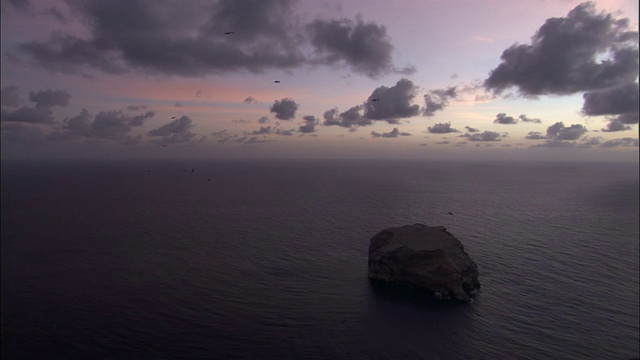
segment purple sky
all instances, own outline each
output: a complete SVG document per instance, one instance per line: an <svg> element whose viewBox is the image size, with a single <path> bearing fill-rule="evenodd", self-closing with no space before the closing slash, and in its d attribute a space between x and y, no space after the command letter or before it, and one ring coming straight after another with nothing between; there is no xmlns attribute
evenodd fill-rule
<svg viewBox="0 0 640 360"><path fill-rule="evenodd" d="M182 1L2 0L2 158L343 158L581 160L638 161L638 0L585 2L540 0L506 1L270 1Z"/></svg>

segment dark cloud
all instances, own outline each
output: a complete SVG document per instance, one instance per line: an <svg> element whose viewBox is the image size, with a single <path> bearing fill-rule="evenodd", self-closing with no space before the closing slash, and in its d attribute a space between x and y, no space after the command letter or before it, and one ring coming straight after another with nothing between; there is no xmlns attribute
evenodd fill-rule
<svg viewBox="0 0 640 360"><path fill-rule="evenodd" d="M390 123L398 123L397 119L411 117L419 114L419 105L412 105L412 101L416 95L418 88L409 80L402 78L392 87L381 86L375 89L369 97L366 103L363 105L365 118L375 120L384 120Z"/></svg>
<svg viewBox="0 0 640 360"><path fill-rule="evenodd" d="M44 140L46 136L39 127L33 125L29 125L17 123L8 123L3 125L1 129L2 137L2 141L15 141L24 142L39 141Z"/></svg>
<svg viewBox="0 0 640 360"><path fill-rule="evenodd" d="M304 124L299 127L298 131L302 133L312 133L316 132L316 128L315 128L319 123L319 119L318 119L314 116L308 115L310 116L304 116L303 118L305 122Z"/></svg>
<svg viewBox="0 0 640 360"><path fill-rule="evenodd" d="M411 136L411 133L401 132L397 129L399 128L392 128L394 129L390 132L386 133L378 133L374 131L371 132L372 137L376 138L380 137L389 138L395 138L399 136Z"/></svg>
<svg viewBox="0 0 640 360"><path fill-rule="evenodd" d="M52 124L56 122L53 116L52 108L56 106L67 106L72 95L63 90L57 89L55 90L47 89L36 92L31 91L29 94L29 101L34 102L36 107L25 106L13 111L9 111L3 108L0 114L0 119L4 122L14 122L33 123ZM10 96L9 103L15 103L15 99L11 99L11 96L14 96L14 90L10 88L8 92Z"/></svg>
<svg viewBox="0 0 640 360"><path fill-rule="evenodd" d="M535 118L528 118L526 115L522 114L518 117L521 122L534 123L539 124L543 122L539 119Z"/></svg>
<svg viewBox="0 0 640 360"><path fill-rule="evenodd" d="M427 128L427 129L429 133L436 133L438 134L447 133L460 132L456 129L451 127L451 123L438 123L430 127Z"/></svg>
<svg viewBox="0 0 640 360"><path fill-rule="evenodd" d="M270 134L288 136L294 135L292 130L286 130L278 127L274 127L268 126L264 127L260 126L259 130L255 130L250 132L244 132L245 135L272 135Z"/></svg>
<svg viewBox="0 0 640 360"><path fill-rule="evenodd" d="M63 127L67 132L68 135L89 137L94 138L109 139L119 141L126 139L133 127L141 126L145 120L154 116L153 112L148 112L139 116L131 117L125 114L121 111L103 111L97 114L93 119L87 110L83 109L79 115L65 120Z"/></svg>
<svg viewBox="0 0 640 360"><path fill-rule="evenodd" d="M180 102L176 102L174 106L175 107L180 108L184 106L180 103Z"/></svg>
<svg viewBox="0 0 640 360"><path fill-rule="evenodd" d="M0 118L2 122L10 122L33 123L52 124L56 122L53 116L53 112L49 109L37 108L25 106L13 111L9 111L3 108L0 111Z"/></svg>
<svg viewBox="0 0 640 360"><path fill-rule="evenodd" d="M155 112L151 111L149 111L144 114L138 115L133 117L132 120L128 123L132 126L142 126L145 120L151 118L155 116Z"/></svg>
<svg viewBox="0 0 640 360"><path fill-rule="evenodd" d="M364 74L373 78L391 72L393 68L391 55L393 48L385 27L372 22L364 23L361 17L357 17L355 22L349 19L331 20L322 20L318 19L307 25L311 43L319 57L316 61L325 64L334 64L343 63L349 65L354 72Z"/></svg>
<svg viewBox="0 0 640 360"><path fill-rule="evenodd" d="M20 102L19 90L17 86L10 85L2 88L1 91L1 105L11 107L17 107Z"/></svg>
<svg viewBox="0 0 640 360"><path fill-rule="evenodd" d="M246 97L248 98L245 98L243 102L247 104L254 104L258 102L255 98L251 97Z"/></svg>
<svg viewBox="0 0 640 360"><path fill-rule="evenodd" d="M436 144L441 145L446 145L451 143L451 142L447 140L443 140L445 141L436 142Z"/></svg>
<svg viewBox="0 0 640 360"><path fill-rule="evenodd" d="M548 139L548 137L539 132L529 132L528 135L525 136L525 139L534 140L539 140Z"/></svg>
<svg viewBox="0 0 640 360"><path fill-rule="evenodd" d="M269 141L267 140L261 140L257 138L259 137L254 136L243 142L245 144L254 144L265 143Z"/></svg>
<svg viewBox="0 0 640 360"><path fill-rule="evenodd" d="M17 9L23 11L29 11L32 7L31 2L28 0L6 0L6 2L7 2Z"/></svg>
<svg viewBox="0 0 640 360"><path fill-rule="evenodd" d="M36 108L43 109L49 109L55 106L67 106L72 96L67 92L63 90L58 89L54 90L50 89L47 89L36 92L29 92L29 100L36 104Z"/></svg>
<svg viewBox="0 0 640 360"><path fill-rule="evenodd" d="M607 132L613 132L631 130L631 127L619 121L615 120L613 120L608 123L606 128L602 129L602 131Z"/></svg>
<svg viewBox="0 0 640 360"><path fill-rule="evenodd" d="M127 110L136 111L144 110L148 108L147 107L146 105L130 105L132 106L127 106Z"/></svg>
<svg viewBox="0 0 640 360"><path fill-rule="evenodd" d="M211 133L212 137L218 138L218 142L221 143L227 142L238 136L237 134L231 134L225 129L223 130Z"/></svg>
<svg viewBox="0 0 640 360"><path fill-rule="evenodd" d="M626 137L628 138L623 138L610 140L600 144L600 147L604 148L621 147L637 147L639 146L639 142L638 138L634 138Z"/></svg>
<svg viewBox="0 0 640 360"><path fill-rule="evenodd" d="M588 131L583 125L579 124L574 124L568 127L564 126L563 122L556 122L555 124L548 127L547 130L547 138L561 140L577 140Z"/></svg>
<svg viewBox="0 0 640 360"><path fill-rule="evenodd" d="M584 137L582 140L582 145L585 146L599 145L601 142L601 137Z"/></svg>
<svg viewBox="0 0 640 360"><path fill-rule="evenodd" d="M520 122L535 123L539 124L541 121L540 119L530 118L523 114L520 115L517 119L511 116L508 116L504 113L499 113L496 115L496 119L492 122L495 124L517 124L520 120Z"/></svg>
<svg viewBox="0 0 640 360"><path fill-rule="evenodd" d="M196 134L191 132L190 129L194 126L191 119L187 116L183 116L175 120L156 129L149 131L148 135L152 137L158 137L157 143L183 143L192 141Z"/></svg>
<svg viewBox="0 0 640 360"><path fill-rule="evenodd" d="M474 128L467 126L465 126L465 128L468 132L472 133L479 132L479 129Z"/></svg>
<svg viewBox="0 0 640 360"><path fill-rule="evenodd" d="M582 113L589 116L610 115L616 116L611 118L606 131L619 131L631 129L624 124L637 124L640 118L638 108L640 100L638 83L633 82L605 89L586 93L583 95L584 103Z"/></svg>
<svg viewBox="0 0 640 360"><path fill-rule="evenodd" d="M497 132L487 131L485 131L481 133L476 133L470 134L468 133L464 135L468 140L473 141L480 141L484 142L493 141L501 141L501 137L503 137L504 136Z"/></svg>
<svg viewBox="0 0 640 360"><path fill-rule="evenodd" d="M258 118L258 123L265 124L263 123L267 123L269 122L269 118L265 116Z"/></svg>
<svg viewBox="0 0 640 360"><path fill-rule="evenodd" d="M362 108L362 105L357 105L342 113L338 114L338 109L336 108L329 110L325 111L324 116L324 120L323 125L328 126L335 125L348 128L355 130L355 126L365 126L373 124L373 120L364 117L361 112Z"/></svg>
<svg viewBox="0 0 640 360"><path fill-rule="evenodd" d="M448 105L449 99L456 98L457 94L456 87L451 87L444 89L439 89L431 90L426 94L424 96L425 103L425 107L423 110L423 115L429 117L434 115L436 111L441 111Z"/></svg>
<svg viewBox="0 0 640 360"><path fill-rule="evenodd" d="M297 0L221 0L212 3L198 0L153 2L147 1L134 1L68 0L71 14L75 15L86 28L76 32L53 31L45 40L22 43L18 50L28 58L29 63L54 71L81 74L93 69L112 74L121 74L139 70L148 73L158 73L166 75L197 76L228 71L246 71L257 73L272 69L288 70L306 65L347 65L356 72L374 77L393 72L410 73L416 70L410 67L399 70L393 66L391 54L393 49L384 26L361 20L317 20L305 26L300 24L299 15L295 12ZM52 10L54 16L63 14Z"/></svg>
<svg viewBox="0 0 640 360"><path fill-rule="evenodd" d="M492 122L495 124L515 124L517 123L516 119L510 116L508 116L504 113L499 113L496 115L496 119Z"/></svg>
<svg viewBox="0 0 640 360"><path fill-rule="evenodd" d="M259 130L255 130L251 132L249 132L246 134L253 135L265 135L272 134L273 132L273 130L271 126L262 127L262 125Z"/></svg>
<svg viewBox="0 0 640 360"><path fill-rule="evenodd" d="M292 35L293 6L291 1L250 1L246 0L234 1L224 0L211 4L194 1L187 4L183 2L155 2L95 1L70 1L73 12L82 14L91 36L84 38L54 32L47 41L24 43L20 49L40 66L56 71L77 73L81 68L94 68L109 73L122 73L135 68L172 75L195 76L218 71L231 70L248 70L252 72L260 72L269 68L285 69L300 66L304 61L304 57L297 48L297 42ZM235 32L234 36L223 36L230 29Z"/></svg>
<svg viewBox="0 0 640 360"><path fill-rule="evenodd" d="M601 89L635 81L638 75L638 54L637 45L638 33L629 28L629 19L617 19L613 14L597 13L593 2L585 2L574 8L565 18L549 18L535 33L529 45L515 44L504 51L501 57L502 61L491 73L484 83L485 88L499 93L510 87L516 87L522 95L566 94ZM608 55L609 59L598 61L598 55Z"/></svg>
<svg viewBox="0 0 640 360"><path fill-rule="evenodd" d="M251 120L239 119L235 119L230 121L233 123L240 124L248 123L251 123Z"/></svg>
<svg viewBox="0 0 640 360"><path fill-rule="evenodd" d="M275 118L282 120L290 120L295 118L295 113L298 108L298 104L293 100L289 98L287 98L280 100L276 100L270 108L270 112L275 113Z"/></svg>

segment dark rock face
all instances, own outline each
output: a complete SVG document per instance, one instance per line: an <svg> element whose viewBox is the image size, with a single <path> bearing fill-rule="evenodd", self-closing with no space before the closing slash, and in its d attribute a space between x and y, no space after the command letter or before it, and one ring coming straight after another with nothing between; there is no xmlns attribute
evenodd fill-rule
<svg viewBox="0 0 640 360"><path fill-rule="evenodd" d="M437 298L464 301L470 301L470 297L480 288L477 266L465 251L461 242L448 232L444 226L429 227L422 224L414 224L384 229L370 240L368 267L370 279L390 283L405 285L418 289L427 291Z"/></svg>

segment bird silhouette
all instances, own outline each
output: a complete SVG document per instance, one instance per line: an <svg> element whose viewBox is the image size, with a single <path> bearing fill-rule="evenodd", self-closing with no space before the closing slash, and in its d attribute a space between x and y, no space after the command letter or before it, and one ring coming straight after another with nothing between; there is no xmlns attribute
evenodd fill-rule
<svg viewBox="0 0 640 360"><path fill-rule="evenodd" d="M375 99L371 99L371 101L377 101L380 99L376 98Z"/></svg>
<svg viewBox="0 0 640 360"><path fill-rule="evenodd" d="M224 35L230 35L235 33L232 31L230 32L225 32Z"/></svg>
<svg viewBox="0 0 640 360"><path fill-rule="evenodd" d="M174 116L170 118L175 119L177 118Z"/></svg>
<svg viewBox="0 0 640 360"><path fill-rule="evenodd" d="M278 80L274 81L274 83L281 83L279 82L281 81Z"/></svg>
<svg viewBox="0 0 640 360"><path fill-rule="evenodd" d="M452 212L448 212L449 215L453 215L453 213Z"/></svg>

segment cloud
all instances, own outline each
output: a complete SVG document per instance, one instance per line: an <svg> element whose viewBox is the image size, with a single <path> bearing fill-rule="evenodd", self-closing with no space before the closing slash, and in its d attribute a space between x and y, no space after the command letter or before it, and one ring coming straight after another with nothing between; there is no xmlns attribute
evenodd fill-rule
<svg viewBox="0 0 640 360"><path fill-rule="evenodd" d="M386 133L378 133L374 131L371 132L372 137L376 138L380 137L389 138L395 138L399 136L411 136L411 133L401 132L397 129L399 128L392 128L394 129L390 132Z"/></svg>
<svg viewBox="0 0 640 360"><path fill-rule="evenodd" d="M127 106L127 110L136 111L148 109L146 105L130 105L132 106Z"/></svg>
<svg viewBox="0 0 640 360"><path fill-rule="evenodd" d="M393 72L409 74L416 70L411 67L396 69L391 61L393 48L384 26L371 22L365 22L358 16L355 21L344 19L316 20L308 24L301 24L299 14L295 12L297 0L221 0L212 3L198 0L152 2L140 1L135 2L90 0L82 1L69 0L70 12L84 28L77 31L55 30L44 40L24 42L19 45L19 53L28 59L24 61L52 71L77 74L82 74L90 70L97 70L110 74L122 74L134 72L152 73L193 77L230 71L247 71L255 74L274 69L288 70L308 65L349 66L354 72L375 77Z"/></svg>
<svg viewBox="0 0 640 360"><path fill-rule="evenodd" d="M582 142L582 146L586 146L599 145L601 142L601 137L585 137L581 140Z"/></svg>
<svg viewBox="0 0 640 360"><path fill-rule="evenodd" d="M298 108L298 104L293 100L289 98L287 98L280 100L276 100L270 108L270 112L275 113L275 118L282 120L290 120L295 118L295 113Z"/></svg>
<svg viewBox="0 0 640 360"><path fill-rule="evenodd" d="M446 145L451 143L451 142L447 140L443 140L445 141L436 142L436 144L441 145Z"/></svg>
<svg viewBox="0 0 640 360"><path fill-rule="evenodd" d="M7 2L17 9L21 11L23 11L27 12L31 10L32 6L31 2L28 0L9 0L5 1Z"/></svg>
<svg viewBox="0 0 640 360"><path fill-rule="evenodd" d="M479 132L479 129L474 128L467 126L465 126L465 128L468 132L472 133Z"/></svg>
<svg viewBox="0 0 640 360"><path fill-rule="evenodd" d="M637 147L639 146L639 142L638 138L632 138L626 137L628 138L623 138L610 140L600 144L600 147L604 148L621 147Z"/></svg>
<svg viewBox="0 0 640 360"><path fill-rule="evenodd" d="M15 141L24 142L39 141L44 140L46 136L39 127L33 125L29 125L18 123L8 123L3 125L1 129L2 137L2 141Z"/></svg>
<svg viewBox="0 0 640 360"><path fill-rule="evenodd" d="M501 137L503 137L504 136L497 132L487 131L481 132L483 133L464 134L464 137L468 138L468 140L473 141L479 141L483 142L494 141L501 141Z"/></svg>
<svg viewBox="0 0 640 360"><path fill-rule="evenodd" d="M331 126L335 125L352 129L357 126L365 126L373 124L373 120L369 119L365 117L361 114L362 107L361 105L357 105L342 113L338 114L338 109L336 108L325 111L323 116L324 120L323 125L327 126Z"/></svg>
<svg viewBox="0 0 640 360"><path fill-rule="evenodd" d="M304 124L300 126L298 131L302 133L312 133L316 132L316 130L315 126L319 124L319 120L314 116L309 116L304 116L303 118L305 122Z"/></svg>
<svg viewBox="0 0 640 360"><path fill-rule="evenodd" d="M499 113L496 115L496 119L492 122L495 124L516 124L517 122L513 117L509 116L508 116L504 113Z"/></svg>
<svg viewBox="0 0 640 360"><path fill-rule="evenodd" d="M133 127L138 127L143 125L145 120L152 117L156 114L152 111L133 117L126 115L121 111L103 111L99 113L93 118L87 110L83 109L79 115L64 120L62 128L64 132L57 134L59 140L78 137L82 137L106 139L118 141L122 141L126 140Z"/></svg>
<svg viewBox="0 0 640 360"><path fill-rule="evenodd" d="M189 130L194 126L191 119L187 116L183 116L158 128L148 132L148 135L152 137L160 137L156 142L163 143L183 143L192 141L192 139L197 135Z"/></svg>
<svg viewBox="0 0 640 360"><path fill-rule="evenodd" d="M13 111L9 111L2 108L0 111L0 119L4 122L36 123L47 124L51 124L55 123L55 119L53 117L53 113L50 109L46 109L30 107L25 106Z"/></svg>
<svg viewBox="0 0 640 360"><path fill-rule="evenodd" d="M235 119L231 120L232 123L241 124L247 123L251 123L251 120L239 119Z"/></svg>
<svg viewBox="0 0 640 360"><path fill-rule="evenodd" d="M571 148L576 147L576 146L575 142L564 141L559 139L549 139L544 142L544 143L532 145L529 147L535 147L554 148Z"/></svg>
<svg viewBox="0 0 640 360"><path fill-rule="evenodd" d="M269 122L269 118L265 116L258 118L258 123L265 124L263 123L267 123Z"/></svg>
<svg viewBox="0 0 640 360"><path fill-rule="evenodd" d="M615 120L613 120L608 123L606 128L601 131L608 132L613 132L631 130L631 127L619 121Z"/></svg>
<svg viewBox="0 0 640 360"><path fill-rule="evenodd" d="M175 107L179 108L184 107L180 102L176 102L174 106Z"/></svg>
<svg viewBox="0 0 640 360"><path fill-rule="evenodd" d="M547 128L547 138L555 139L560 140L576 140L580 138L584 134L588 131L583 125L579 124L574 124L568 127L564 126L563 122L557 122Z"/></svg>
<svg viewBox="0 0 640 360"><path fill-rule="evenodd" d="M56 122L53 116L52 108L58 106L63 107L68 105L71 96L68 92L58 89L54 90L46 89L35 92L31 91L29 94L29 101L34 102L36 107L24 106L18 109L11 111L2 108L0 112L0 119L4 122L14 122L31 123L52 124ZM17 89L9 87L8 92L9 98L8 102L11 104L16 104L15 98L11 99L17 95Z"/></svg>
<svg viewBox="0 0 640 360"><path fill-rule="evenodd" d="M269 141L267 140L261 140L257 138L259 137L254 136L243 142L245 144L254 144L265 143Z"/></svg>
<svg viewBox="0 0 640 360"><path fill-rule="evenodd" d="M456 129L451 127L451 123L438 123L430 127L427 128L427 129L429 133L436 133L438 134L447 133L460 132Z"/></svg>
<svg viewBox="0 0 640 360"><path fill-rule="evenodd" d="M582 113L588 116L613 115L617 117L611 118L606 131L618 131L631 129L623 124L638 124L640 118L638 108L640 100L638 83L632 82L612 87L606 89L589 92L583 95L584 101Z"/></svg>
<svg viewBox="0 0 640 360"><path fill-rule="evenodd" d="M60 106L62 107L67 106L72 96L67 92L63 90L57 89L54 90L50 89L47 89L36 92L29 92L29 100L36 104L36 108L41 109L49 109L56 106Z"/></svg>
<svg viewBox="0 0 640 360"><path fill-rule="evenodd" d="M495 124L517 124L520 120L520 122L535 123L539 124L541 121L540 119L530 118L523 114L519 115L518 119L515 118L511 116L508 116L504 113L499 113L496 115L496 119L492 122Z"/></svg>
<svg viewBox="0 0 640 360"><path fill-rule="evenodd" d="M539 124L543 122L539 119L535 118L528 118L526 115L522 114L518 117L521 122L534 123Z"/></svg>
<svg viewBox="0 0 640 360"><path fill-rule="evenodd" d="M363 105L365 118L375 120L384 120L391 124L398 123L397 118L408 118L419 114L419 104L411 105L412 101L416 95L417 91L417 87L409 80L402 78L392 87L381 86L375 89L369 97L366 103Z"/></svg>
<svg viewBox="0 0 640 360"><path fill-rule="evenodd" d="M429 117L434 115L436 111L442 111L448 104L449 99L456 98L457 94L456 87L451 87L444 89L437 89L431 90L426 94L424 96L425 103L425 107L423 110L423 115Z"/></svg>
<svg viewBox="0 0 640 360"><path fill-rule="evenodd" d="M349 19L331 20L322 20L318 19L307 25L310 41L318 57L315 61L324 64L346 64L355 72L374 78L393 71L392 57L391 55L393 48L385 27L371 22L365 23L359 15L355 22Z"/></svg>
<svg viewBox="0 0 640 360"><path fill-rule="evenodd" d="M529 132L528 135L525 136L525 139L533 140L537 140L548 139L548 137L539 132Z"/></svg>
<svg viewBox="0 0 640 360"><path fill-rule="evenodd" d="M17 86L10 85L2 88L1 91L1 106L16 107L20 104L19 90Z"/></svg>
<svg viewBox="0 0 640 360"><path fill-rule="evenodd" d="M260 126L259 130L255 130L250 132L244 132L245 135L269 135L273 134L278 135L289 136L293 135L293 134L292 130L285 130L281 128L277 127L266 126L266 127Z"/></svg>
<svg viewBox="0 0 640 360"><path fill-rule="evenodd" d="M254 104L258 102L256 99L250 96L250 97L245 98L243 102L247 104Z"/></svg>
<svg viewBox="0 0 640 360"><path fill-rule="evenodd" d="M485 88L500 93L510 87L516 87L521 94L527 96L545 95L549 94L566 95L578 92L601 89L635 81L638 75L638 55L637 44L638 32L630 29L628 19L617 19L613 14L597 13L593 2L586 2L576 6L565 18L550 18L541 26L533 36L530 44L515 44L505 50L501 56L502 62L492 71L484 83ZM604 61L598 61L598 56L609 56Z"/></svg>
<svg viewBox="0 0 640 360"><path fill-rule="evenodd" d="M302 65L306 60L298 48L293 29L293 2L272 0L256 1L220 1L210 4L194 1L187 4L183 2L137 2L133 4L127 2L94 0L69 2L73 13L80 14L88 29L89 36L82 37L54 32L47 41L23 43L20 49L35 63L50 70L76 73L82 69L93 68L109 73L123 73L135 68L170 75L195 76L226 70L247 70L255 73L274 68L287 69ZM233 36L224 36L226 31L235 31Z"/></svg>

